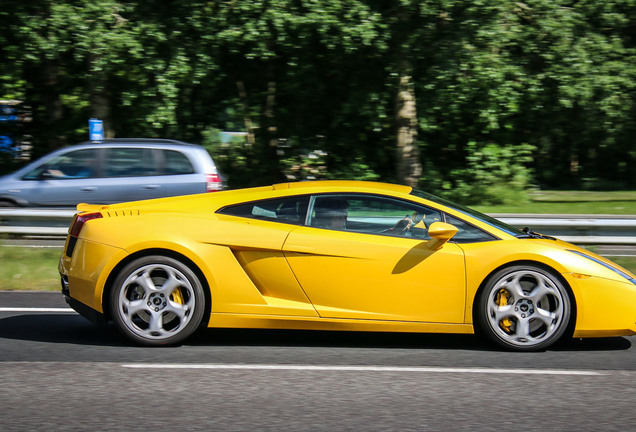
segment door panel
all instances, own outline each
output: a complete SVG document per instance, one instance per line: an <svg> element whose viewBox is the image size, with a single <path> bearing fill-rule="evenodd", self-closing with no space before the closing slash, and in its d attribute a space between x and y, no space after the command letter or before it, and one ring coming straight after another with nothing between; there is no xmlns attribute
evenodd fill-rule
<svg viewBox="0 0 636 432"><path fill-rule="evenodd" d="M282 252L282 245L290 230L294 229L294 225L264 220L246 218L231 215L245 213L249 215L254 211L259 214L266 212L261 206L269 207L260 202L229 207L222 212L229 214L216 214L218 220L229 222L226 227L219 226L219 229L201 234L201 241L229 247L237 263L250 281L250 294L257 294L253 300L241 300L240 309L241 313L251 313L267 315L318 317L317 312L301 288ZM279 209L278 202L267 202L275 209ZM277 220L275 211L271 210L273 220ZM289 200L284 199L280 202L287 203ZM226 271L221 271L219 275L224 275Z"/></svg>
<svg viewBox="0 0 636 432"><path fill-rule="evenodd" d="M101 203L101 201L95 196L100 193L100 179L90 178L83 179L69 179L59 180L55 179L47 180L25 181L22 190L22 197L29 202L29 205L46 206L74 206L78 203Z"/></svg>
<svg viewBox="0 0 636 432"><path fill-rule="evenodd" d="M57 206L71 206L81 202L92 203L97 202L101 192L101 181L97 178L100 149L96 148L69 151L51 158L28 173L23 178L23 198L28 201L30 205Z"/></svg>
<svg viewBox="0 0 636 432"><path fill-rule="evenodd" d="M436 252L427 247L427 240L350 232L307 227L299 227L290 233L284 245L283 250L293 272L321 317L412 321L450 323L464 322L465 286L465 272L463 251L455 244L449 243Z"/></svg>

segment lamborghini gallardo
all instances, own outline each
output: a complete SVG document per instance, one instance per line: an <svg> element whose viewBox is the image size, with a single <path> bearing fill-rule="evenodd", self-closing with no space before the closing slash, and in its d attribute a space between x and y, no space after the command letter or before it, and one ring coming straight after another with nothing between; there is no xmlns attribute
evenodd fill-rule
<svg viewBox="0 0 636 432"><path fill-rule="evenodd" d="M111 320L132 342L148 346L180 344L200 327L455 333L477 333L504 348L519 351L543 350L564 338L636 335L636 281L633 274L608 260L585 249L527 229L522 230L465 207L407 186L359 181L320 181L279 184L270 186L107 205L78 204L59 263L63 295L77 312L96 322Z"/></svg>

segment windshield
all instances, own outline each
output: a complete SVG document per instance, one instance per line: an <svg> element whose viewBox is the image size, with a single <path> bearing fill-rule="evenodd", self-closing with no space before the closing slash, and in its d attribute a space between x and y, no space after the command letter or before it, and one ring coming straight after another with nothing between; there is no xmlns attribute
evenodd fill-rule
<svg viewBox="0 0 636 432"><path fill-rule="evenodd" d="M445 206L479 220L509 234L509 235L527 237L527 234L521 230L475 210L423 191L419 190L413 189L411 194L416 196Z"/></svg>

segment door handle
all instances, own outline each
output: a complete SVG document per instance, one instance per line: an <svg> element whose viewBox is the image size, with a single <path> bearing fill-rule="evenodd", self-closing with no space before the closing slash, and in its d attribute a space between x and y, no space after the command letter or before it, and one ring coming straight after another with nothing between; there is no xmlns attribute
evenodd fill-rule
<svg viewBox="0 0 636 432"><path fill-rule="evenodd" d="M89 192L94 191L98 188L96 187L86 186L88 187L83 187L82 186L81 191Z"/></svg>
<svg viewBox="0 0 636 432"><path fill-rule="evenodd" d="M146 190L152 190L160 188L160 185L155 184L151 184L149 185L145 185L143 188Z"/></svg>

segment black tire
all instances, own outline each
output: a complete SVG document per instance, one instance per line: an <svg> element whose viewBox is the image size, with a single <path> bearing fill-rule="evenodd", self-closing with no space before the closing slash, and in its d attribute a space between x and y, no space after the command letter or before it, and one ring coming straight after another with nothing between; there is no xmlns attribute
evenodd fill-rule
<svg viewBox="0 0 636 432"><path fill-rule="evenodd" d="M520 265L503 268L490 277L480 293L476 306L476 321L481 333L500 346L512 351L536 351L543 350L555 343L564 335L572 315L572 306L570 296L564 283L553 273L541 267L533 265Z"/></svg>
<svg viewBox="0 0 636 432"><path fill-rule="evenodd" d="M201 324L205 309L205 297L202 283L196 275L188 266L177 260L166 256L155 255L139 258L126 265L116 278L110 296L110 305L114 321L121 332L134 342L148 346L161 346L179 344L191 335Z"/></svg>

